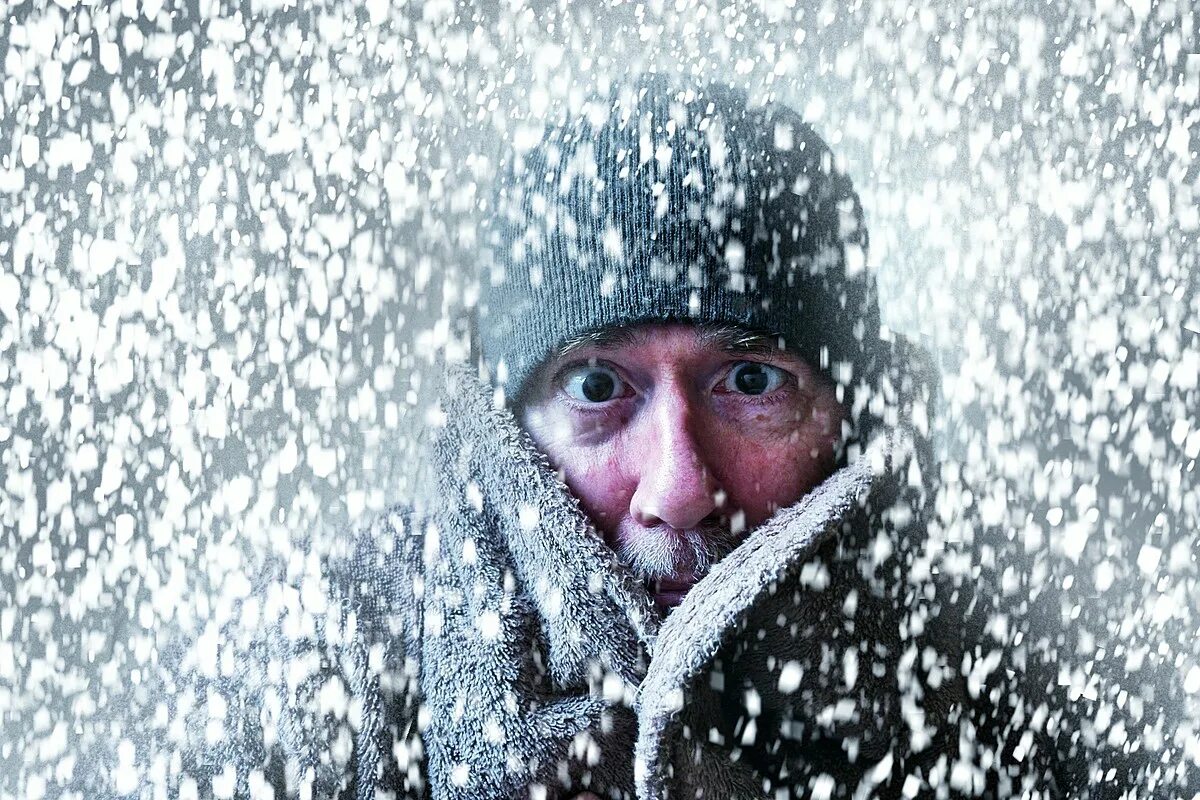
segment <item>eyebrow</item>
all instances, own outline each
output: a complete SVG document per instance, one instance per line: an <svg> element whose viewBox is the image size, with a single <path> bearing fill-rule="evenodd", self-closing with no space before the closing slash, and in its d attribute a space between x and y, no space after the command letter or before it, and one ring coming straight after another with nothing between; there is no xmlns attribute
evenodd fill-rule
<svg viewBox="0 0 1200 800"><path fill-rule="evenodd" d="M559 347L555 355L560 358L567 356L579 350L591 347L606 349L622 347L638 343L644 339L646 335L645 326L631 325L613 325L599 329L587 331L570 338Z"/></svg>
<svg viewBox="0 0 1200 800"><path fill-rule="evenodd" d="M703 341L713 344L730 353L766 356L786 355L787 351L782 345L782 337L764 332L751 330L734 325L717 325L702 325L700 332Z"/></svg>
<svg viewBox="0 0 1200 800"><path fill-rule="evenodd" d="M696 323L702 342L713 344L730 353L764 356L779 356L790 354L782 345L782 336L745 328L739 325L727 323ZM642 343L649 335L652 327L644 322L625 325L612 325L580 334L569 339L557 350L556 357L562 358L585 348L612 349Z"/></svg>

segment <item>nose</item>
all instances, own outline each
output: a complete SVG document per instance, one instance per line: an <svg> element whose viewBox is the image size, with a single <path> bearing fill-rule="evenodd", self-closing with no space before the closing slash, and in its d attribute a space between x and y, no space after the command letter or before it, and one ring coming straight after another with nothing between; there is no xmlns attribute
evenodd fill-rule
<svg viewBox="0 0 1200 800"><path fill-rule="evenodd" d="M662 390L653 400L648 414L643 418L641 466L638 472L638 485L631 499L630 512L633 519L643 526L651 527L662 524L681 530L693 528L717 509L718 485L709 467L700 421L685 393L677 390Z"/></svg>

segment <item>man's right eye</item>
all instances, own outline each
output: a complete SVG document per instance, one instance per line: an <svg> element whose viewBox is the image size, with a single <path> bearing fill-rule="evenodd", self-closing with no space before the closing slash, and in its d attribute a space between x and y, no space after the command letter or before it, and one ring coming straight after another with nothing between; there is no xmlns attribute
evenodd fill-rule
<svg viewBox="0 0 1200 800"><path fill-rule="evenodd" d="M564 390L572 399L585 403L602 403L623 396L627 390L619 376L610 368L598 365L586 365L567 370L562 381Z"/></svg>

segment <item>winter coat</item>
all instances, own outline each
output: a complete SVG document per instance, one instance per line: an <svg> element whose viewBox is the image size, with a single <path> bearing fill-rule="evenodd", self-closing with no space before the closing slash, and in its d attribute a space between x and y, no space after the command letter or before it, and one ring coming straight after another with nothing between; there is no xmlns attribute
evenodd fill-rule
<svg viewBox="0 0 1200 800"><path fill-rule="evenodd" d="M902 433L883 436L792 507L781 510L713 568L663 620L642 585L616 559L542 454L473 374L459 369L449 375L431 455L437 486L420 511L396 507L356 533L349 551L326 566L323 579L271 585L254 601L269 629L241 648L234 666L194 687L199 697L220 695L226 706L219 731L193 712L185 734L191 744L179 769L220 796L504 798L569 797L587 789L605 797L670 798L900 796L907 775L946 769L957 736L946 723L962 700L956 667L933 686L915 666L923 634L899 622L904 577L895 542L922 525L912 509Z"/></svg>

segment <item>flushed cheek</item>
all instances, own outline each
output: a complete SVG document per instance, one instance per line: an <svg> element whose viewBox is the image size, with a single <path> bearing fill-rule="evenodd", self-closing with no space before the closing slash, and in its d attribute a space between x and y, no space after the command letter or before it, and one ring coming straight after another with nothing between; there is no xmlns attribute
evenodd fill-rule
<svg viewBox="0 0 1200 800"><path fill-rule="evenodd" d="M779 509L794 504L825 478L828 471L827 466L811 458L803 449L807 449L805 444L797 440L790 446L755 446L741 448L726 455L724 462L727 466L721 481L728 495L731 506L744 512L746 526L752 528L763 522Z"/></svg>
<svg viewBox="0 0 1200 800"><path fill-rule="evenodd" d="M628 479L614 457L611 448L589 448L581 447L575 449L568 458L556 464L563 473L566 484L580 501L585 511L603 529L607 530L616 526L627 512L632 494Z"/></svg>
<svg viewBox="0 0 1200 800"><path fill-rule="evenodd" d="M586 434L581 436L581 422L570 415L541 409L531 409L526 416L525 425L538 448L547 455L554 468L560 472L565 483L580 503L584 511L603 529L616 526L628 504L628 498L632 493L623 486L625 479L619 467L619 460L611 443L588 443Z"/></svg>
<svg viewBox="0 0 1200 800"><path fill-rule="evenodd" d="M815 409L812 413L811 427L814 432L813 439L825 444L831 452L836 445L836 439L840 433L841 425L844 415L839 407L834 409L820 408Z"/></svg>

